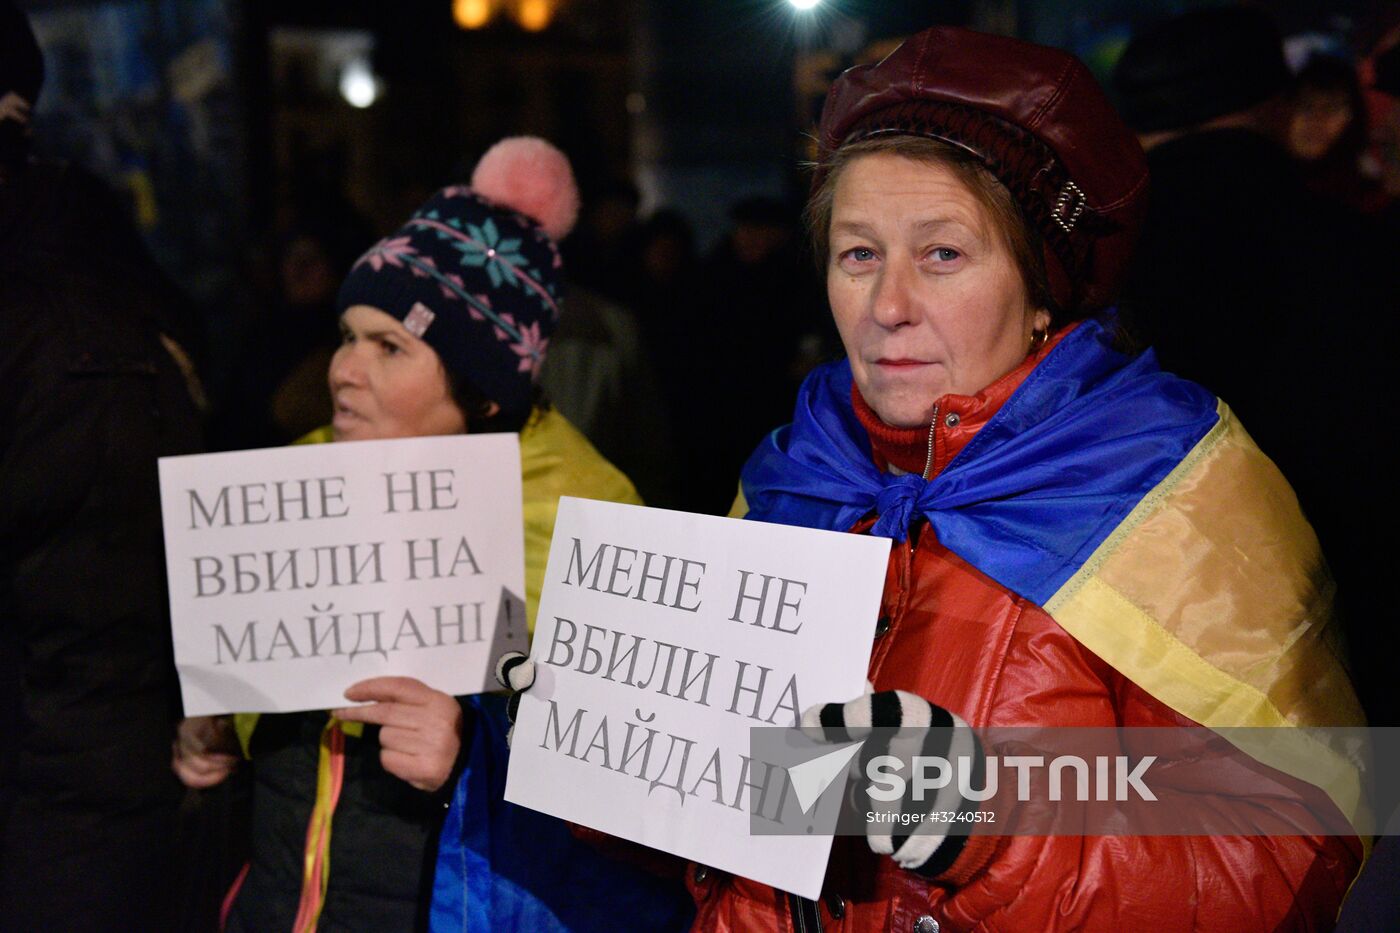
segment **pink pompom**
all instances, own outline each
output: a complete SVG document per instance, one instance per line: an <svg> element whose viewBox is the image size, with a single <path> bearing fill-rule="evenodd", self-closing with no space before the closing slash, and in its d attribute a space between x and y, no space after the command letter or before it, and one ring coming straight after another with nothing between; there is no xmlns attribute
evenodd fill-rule
<svg viewBox="0 0 1400 933"><path fill-rule="evenodd" d="M580 199L569 160L559 149L539 137L518 136L500 140L484 154L472 173L471 186L479 195L493 202L509 207L538 221L546 234L555 241L562 239L572 229L578 214Z"/></svg>

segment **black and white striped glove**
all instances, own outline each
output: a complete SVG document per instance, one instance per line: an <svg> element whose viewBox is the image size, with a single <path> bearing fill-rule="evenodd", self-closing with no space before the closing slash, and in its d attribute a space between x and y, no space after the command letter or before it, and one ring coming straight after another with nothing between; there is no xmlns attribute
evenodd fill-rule
<svg viewBox="0 0 1400 933"><path fill-rule="evenodd" d="M496 663L495 676L499 684L510 692L506 708L507 719L510 724L506 736L507 746L511 743L515 721L518 713L521 695L533 685L536 675L536 664L525 654L518 651L511 651L501 656Z"/></svg>
<svg viewBox="0 0 1400 933"><path fill-rule="evenodd" d="M968 786L982 787L983 751L972 729L960 717L914 694L900 690L869 692L847 703L830 703L809 708L803 716L803 730L837 743L866 738L868 743L861 751L862 766L876 756L889 755L901 760L900 774L906 779L906 793L902 799L884 803L861 793L862 807L877 818L864 820L868 845L875 854L890 855L901 867L933 878L947 870L963 849L968 837L965 832L949 835L950 813L975 813L979 802L962 797L956 779L921 801L913 801L912 762L917 755L970 763L975 767ZM872 738L872 729L883 730Z"/></svg>

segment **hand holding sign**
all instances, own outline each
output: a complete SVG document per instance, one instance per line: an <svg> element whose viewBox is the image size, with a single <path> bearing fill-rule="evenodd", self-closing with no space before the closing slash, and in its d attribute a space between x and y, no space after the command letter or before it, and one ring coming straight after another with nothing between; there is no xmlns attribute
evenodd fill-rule
<svg viewBox="0 0 1400 933"><path fill-rule="evenodd" d="M460 707L454 698L413 678L388 676L361 681L345 691L346 699L371 705L337 709L332 715L342 720L380 725L380 759L385 770L420 790L433 793L445 784L452 772L461 745L462 715Z"/></svg>
<svg viewBox="0 0 1400 933"><path fill-rule="evenodd" d="M506 711L509 727L506 734L506 744L510 746L522 694L533 685L536 674L535 664L524 652L512 651L502 656L495 665L495 677L500 686L510 691Z"/></svg>
<svg viewBox="0 0 1400 933"><path fill-rule="evenodd" d="M180 722L173 746L172 769L185 786L197 789L205 789L216 786L228 777L238 764L238 744L230 719L225 716L188 717Z"/></svg>
<svg viewBox="0 0 1400 933"><path fill-rule="evenodd" d="M979 742L969 725L957 715L932 704L923 697L901 690L875 692L869 683L864 695L844 703L826 703L811 707L803 714L803 732L818 741L841 743L859 741L867 758L878 756L904 762L905 773L912 773L912 760L917 756L948 758L957 756L980 757ZM894 819L865 822L866 839L873 853L891 856L900 867L934 878L949 867L966 842L966 834L950 836L937 831L945 826L932 818L919 821L912 833ZM932 798L920 816L976 810L976 801L964 800L951 784ZM887 798L871 797L872 809L898 816L901 809L899 800L889 807ZM872 730L884 730L874 739Z"/></svg>

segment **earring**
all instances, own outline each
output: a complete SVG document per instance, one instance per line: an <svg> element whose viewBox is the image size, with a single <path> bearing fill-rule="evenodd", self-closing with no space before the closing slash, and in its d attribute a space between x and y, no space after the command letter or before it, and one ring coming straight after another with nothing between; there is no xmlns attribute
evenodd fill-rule
<svg viewBox="0 0 1400 933"><path fill-rule="evenodd" d="M1029 352L1031 354L1035 354L1045 346L1048 341L1048 330L1042 329L1033 330Z"/></svg>

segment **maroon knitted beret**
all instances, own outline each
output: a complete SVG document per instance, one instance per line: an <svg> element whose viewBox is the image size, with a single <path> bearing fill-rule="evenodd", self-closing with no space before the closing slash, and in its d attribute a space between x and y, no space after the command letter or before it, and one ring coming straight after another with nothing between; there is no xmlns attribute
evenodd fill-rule
<svg viewBox="0 0 1400 933"><path fill-rule="evenodd" d="M1052 297L1064 310L1093 311L1110 305L1124 277L1146 205L1148 174L1144 153L1083 63L1064 51L952 27L935 27L913 36L878 64L855 66L838 78L828 94L819 128L819 164L824 165L840 146L878 135L903 134L940 139L975 154L1010 191L1030 224L1041 234ZM813 189L820 185L825 173L819 167Z"/></svg>

